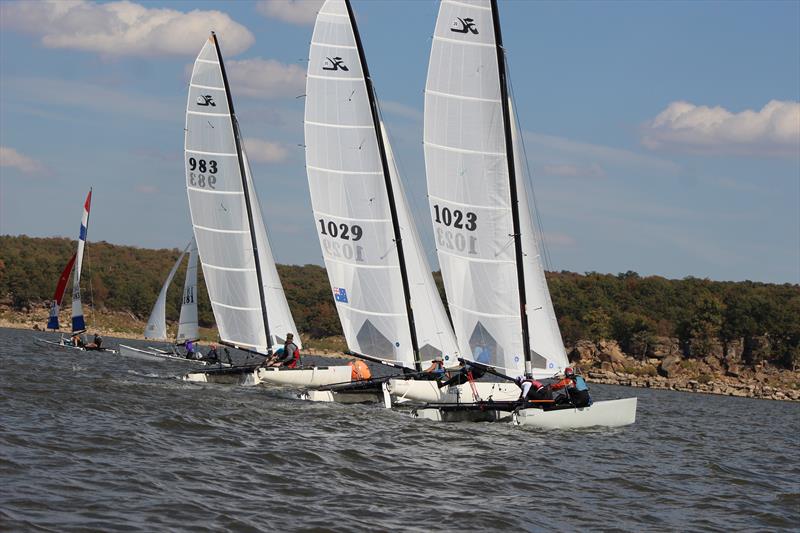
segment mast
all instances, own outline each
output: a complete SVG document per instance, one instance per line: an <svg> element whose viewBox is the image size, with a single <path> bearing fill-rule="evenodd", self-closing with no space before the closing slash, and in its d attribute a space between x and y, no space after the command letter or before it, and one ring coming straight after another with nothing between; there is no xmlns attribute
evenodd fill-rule
<svg viewBox="0 0 800 533"><path fill-rule="evenodd" d="M221 53L216 35L212 30L211 35L216 51L222 76L233 129L234 138L245 200L245 205L253 250L263 322L265 330L267 346L267 352L271 354L272 344L267 314L267 310L259 255L251 205L250 192L247 184L246 171L243 158L238 122L235 115L230 89Z"/></svg>
<svg viewBox="0 0 800 533"><path fill-rule="evenodd" d="M387 158L382 129L375 94L364 53L362 44L352 8L349 0L345 0L348 14L354 35L360 62L365 81L381 162L391 215L395 242L397 247L399 265L405 299L406 309L414 358L415 370L421 371L421 364L418 343L410 294L410 289L395 199Z"/></svg>
<svg viewBox="0 0 800 533"><path fill-rule="evenodd" d="M496 47L501 96L501 101L509 182L515 254L515 261L517 273L522 337L526 375L530 375L532 368L529 327L527 317L527 307L524 275L520 217L512 134L511 130L505 57L502 40L498 9L497 0L491 0L491 6Z"/></svg>

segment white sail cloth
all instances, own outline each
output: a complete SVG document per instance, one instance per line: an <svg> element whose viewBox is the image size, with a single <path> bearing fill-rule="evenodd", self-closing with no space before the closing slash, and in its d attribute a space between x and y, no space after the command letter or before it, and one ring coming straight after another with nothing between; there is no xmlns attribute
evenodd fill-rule
<svg viewBox="0 0 800 533"><path fill-rule="evenodd" d="M454 1L442 0L433 39L425 93L424 146L429 198L437 248L451 315L461 351L473 359L504 368L510 374L522 374L525 369L518 270L516 262L508 161L497 50L490 0ZM538 250L521 169L522 154L516 145L514 150L527 311L531 342L529 347L535 376L551 375L566 364L567 360L550 299Z"/></svg>
<svg viewBox="0 0 800 533"><path fill-rule="evenodd" d="M296 344L301 344L276 273L253 183L247 170L247 164L235 119L229 108L228 92L215 42L216 38L213 34L203 47L194 64L187 103L185 146L186 182L193 227L206 284L221 340L226 343L261 353L267 353L274 347L281 344L285 332L293 332ZM258 254L254 254L254 241L257 245ZM259 288L259 279L263 280L263 289Z"/></svg>
<svg viewBox="0 0 800 533"><path fill-rule="evenodd" d="M443 355L454 361L457 346L424 256L404 195L387 137L383 137L387 161L382 160L376 128L354 29L344 0L326 0L318 14L311 43L306 89L305 132L307 172L317 231L338 312L349 348L356 352L413 366L415 361L400 264L384 167L389 171L408 275L410 299L421 360Z"/></svg>
<svg viewBox="0 0 800 533"><path fill-rule="evenodd" d="M176 344L183 344L191 340L199 339L198 313L197 306L197 272L198 252L196 243L194 237L188 246L189 258L184 283L177 335L176 336Z"/></svg>
<svg viewBox="0 0 800 533"><path fill-rule="evenodd" d="M171 269L161 289L158 297L153 307L144 332L145 339L158 340L167 340L167 330L165 313L166 301L168 290L177 271L189 247L188 247L181 253Z"/></svg>
<svg viewBox="0 0 800 533"><path fill-rule="evenodd" d="M88 223L91 205L92 191L91 188L85 200L82 216L79 237L77 245L76 259L74 267L74 273L72 293L72 332L80 332L86 329L81 300L80 280L82 269L83 258L88 231Z"/></svg>

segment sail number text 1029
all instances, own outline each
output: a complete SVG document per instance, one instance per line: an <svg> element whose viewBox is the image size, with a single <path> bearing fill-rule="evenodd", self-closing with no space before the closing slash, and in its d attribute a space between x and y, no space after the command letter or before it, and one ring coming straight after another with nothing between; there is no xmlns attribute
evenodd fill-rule
<svg viewBox="0 0 800 533"><path fill-rule="evenodd" d="M350 243L359 240L363 237L363 228L356 224L351 225L344 223L337 224L336 222L323 219L318 219L320 227L321 239L324 251L329 257L340 259L344 259L361 263L365 262L364 247ZM351 242L341 242L342 240Z"/></svg>
<svg viewBox="0 0 800 533"><path fill-rule="evenodd" d="M217 171L217 161L213 160L197 159L191 156L188 160L189 176L189 181L191 186L214 189L217 179L215 175Z"/></svg>

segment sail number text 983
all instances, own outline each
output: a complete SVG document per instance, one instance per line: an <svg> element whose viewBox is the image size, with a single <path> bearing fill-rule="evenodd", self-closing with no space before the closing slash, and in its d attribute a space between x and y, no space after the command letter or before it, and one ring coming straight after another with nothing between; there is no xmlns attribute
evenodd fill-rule
<svg viewBox="0 0 800 533"><path fill-rule="evenodd" d="M214 174L218 171L217 161L213 160L197 159L191 156L188 160L189 174L189 179L190 185L203 188L207 187L214 190L217 178Z"/></svg>

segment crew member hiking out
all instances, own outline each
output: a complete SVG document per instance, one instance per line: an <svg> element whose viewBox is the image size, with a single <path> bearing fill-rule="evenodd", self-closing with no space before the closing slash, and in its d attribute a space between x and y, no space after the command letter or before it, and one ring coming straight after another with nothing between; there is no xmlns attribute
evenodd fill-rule
<svg viewBox="0 0 800 533"><path fill-rule="evenodd" d="M194 359L196 358L195 351L195 346L193 341L190 340L185 343L186 354L185 357L187 359Z"/></svg>
<svg viewBox="0 0 800 533"><path fill-rule="evenodd" d="M93 342L84 345L84 350L101 350L102 338L98 333L94 334Z"/></svg>
<svg viewBox="0 0 800 533"><path fill-rule="evenodd" d="M445 375L445 371L443 359L441 356L436 356L431 362L430 366L423 371L425 373L429 375L430 379L441 380Z"/></svg>
<svg viewBox="0 0 800 533"><path fill-rule="evenodd" d="M368 380L372 377L368 365L364 362L358 359L348 363L351 368L351 380L354 381Z"/></svg>
<svg viewBox="0 0 800 533"><path fill-rule="evenodd" d="M527 378L520 376L515 381L516 383L521 389L519 400L524 402L531 401L537 401L541 404L549 403L553 398L550 388L544 385L540 382L531 378Z"/></svg>
<svg viewBox="0 0 800 533"><path fill-rule="evenodd" d="M583 377L575 374L574 370L570 367L567 367L564 372L564 378L550 387L555 391L564 390L568 401L576 407L586 407L592 404L588 387Z"/></svg>
<svg viewBox="0 0 800 533"><path fill-rule="evenodd" d="M299 347L293 342L293 333L287 333L285 342L283 347L276 351L276 353L265 361L264 366L292 368L296 368L300 361Z"/></svg>

